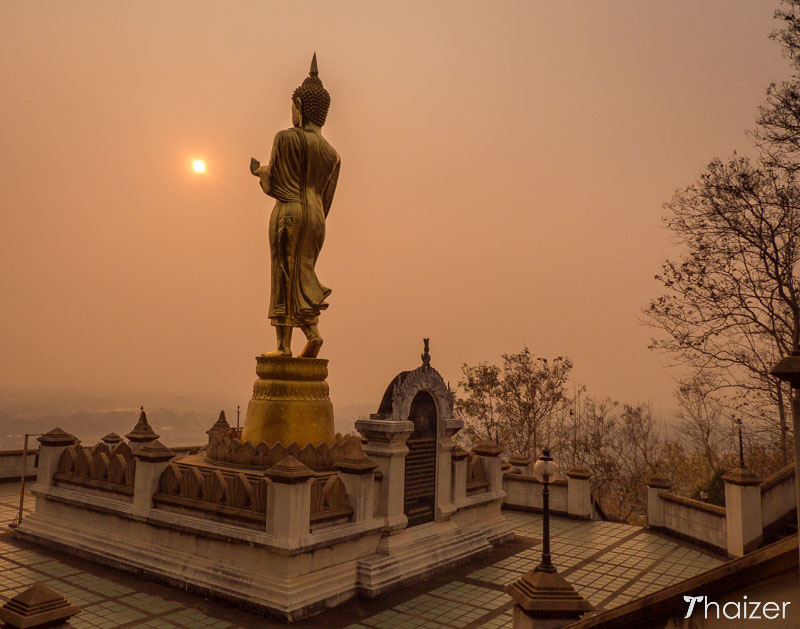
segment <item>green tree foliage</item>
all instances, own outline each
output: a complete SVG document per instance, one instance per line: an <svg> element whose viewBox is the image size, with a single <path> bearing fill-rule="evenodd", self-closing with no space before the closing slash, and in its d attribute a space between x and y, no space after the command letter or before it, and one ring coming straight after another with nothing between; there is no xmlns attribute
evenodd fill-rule
<svg viewBox="0 0 800 629"><path fill-rule="evenodd" d="M462 377L458 384L464 395L458 398L455 404L456 412L465 422L465 433L471 443L486 440L501 444L516 453L535 457L550 437L555 416L565 399L565 387L572 363L568 358L558 357L549 362L546 358L535 357L526 346L521 352L502 355L502 368L485 362L472 366L463 364Z"/></svg>
<svg viewBox="0 0 800 629"><path fill-rule="evenodd" d="M516 354L504 354L503 361L500 408L505 421L507 446L514 452L535 458L543 447L550 444L555 416L565 399L565 388L572 365L570 358L558 357L550 361L541 357L535 357L526 346L522 351Z"/></svg>
<svg viewBox="0 0 800 629"><path fill-rule="evenodd" d="M521 352L503 355L501 367L484 362L474 366L463 365L458 397L455 404L458 415L465 421L465 435L469 446L479 441L490 440L503 446L507 456L518 453L535 459L545 446L549 446L553 456L563 471L578 465L587 467L591 471L593 492L607 512L618 518L641 522L646 506L646 480L655 471L663 445L663 438L648 405L621 405L611 400L596 400L589 396L579 397L585 389L575 387L572 399L567 394L567 381L572 368L572 361L564 356L549 360L536 356L526 347Z"/></svg>
<svg viewBox="0 0 800 629"><path fill-rule="evenodd" d="M474 366L462 365L462 378L457 385L465 392L465 396L455 400L455 412L465 420L465 432L472 443L487 441L499 444L502 426L501 416L498 407L498 401L502 393L499 367L484 362Z"/></svg>

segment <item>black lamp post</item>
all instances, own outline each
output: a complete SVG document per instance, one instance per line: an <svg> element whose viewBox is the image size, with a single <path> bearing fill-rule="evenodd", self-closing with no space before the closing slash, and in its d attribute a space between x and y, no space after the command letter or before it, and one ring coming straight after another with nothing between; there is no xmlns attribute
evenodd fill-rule
<svg viewBox="0 0 800 629"><path fill-rule="evenodd" d="M558 466L553 460L550 454L549 448L545 448L543 452L534 465L533 472L534 477L543 484L542 496L543 512L543 536L542 557L541 562L535 571L555 573L556 569L552 563L550 549L549 508L549 497L550 493L549 486L550 481L558 472Z"/></svg>
<svg viewBox="0 0 800 629"><path fill-rule="evenodd" d="M738 430L739 450L739 456L740 468L744 468L743 446L742 429L742 422L741 418L737 418L734 422L737 426Z"/></svg>
<svg viewBox="0 0 800 629"><path fill-rule="evenodd" d="M543 541L541 562L537 567L506 586L505 590L515 602L513 610L513 629L529 629L533 627L559 627L571 624L577 620L585 613L593 609L557 571L551 560L550 549L549 508L549 484L559 471L550 454L549 448L545 448L533 467L533 476L543 484L542 496L543 500Z"/></svg>

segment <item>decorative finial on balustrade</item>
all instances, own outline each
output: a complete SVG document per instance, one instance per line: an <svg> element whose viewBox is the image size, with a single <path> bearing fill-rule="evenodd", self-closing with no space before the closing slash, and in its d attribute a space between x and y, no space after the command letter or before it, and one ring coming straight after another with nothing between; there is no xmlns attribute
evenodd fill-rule
<svg viewBox="0 0 800 629"><path fill-rule="evenodd" d="M102 442L112 448L118 444L123 441L122 437L115 433L116 432L112 432L101 438Z"/></svg>
<svg viewBox="0 0 800 629"><path fill-rule="evenodd" d="M230 426L227 420L223 409L219 414L218 418L214 424L206 432L209 436L213 433L218 432L229 430Z"/></svg>
<svg viewBox="0 0 800 629"><path fill-rule="evenodd" d="M148 421L146 414L142 405L140 408L140 415L137 423L133 430L125 436L129 441L136 442L147 442L156 440L161 436L154 432Z"/></svg>

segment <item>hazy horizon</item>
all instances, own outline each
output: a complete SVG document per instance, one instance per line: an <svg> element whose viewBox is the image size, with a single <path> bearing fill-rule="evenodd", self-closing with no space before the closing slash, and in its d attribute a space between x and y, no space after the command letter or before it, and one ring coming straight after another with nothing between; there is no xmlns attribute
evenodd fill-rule
<svg viewBox="0 0 800 629"><path fill-rule="evenodd" d="M751 152L747 136L769 83L788 76L788 65L768 33L780 26L772 17L778 1L674 2L304 2L301 8L277 2L183 2L0 3L0 135L0 244L3 338L0 380L6 387L52 387L78 391L171 392L189 397L203 395L246 407L255 377L255 356L273 347L274 335L266 317L268 294L267 222L272 205L247 169L251 155L266 163L274 132L289 126L290 94L307 74L312 51L333 104L323 132L342 157L342 169L317 270L322 283L334 289L320 323L333 403L338 408L376 405L394 374L419 365L423 337L431 337L432 363L455 388L462 363L495 362L527 345L539 356L567 355L574 361L573 379L595 396L630 403L651 401L658 418L672 415L675 372L646 347L652 331L637 324L641 309L659 290L653 276L674 250L660 222L661 205L692 180L712 157ZM191 172L193 157L206 160L206 175Z"/></svg>

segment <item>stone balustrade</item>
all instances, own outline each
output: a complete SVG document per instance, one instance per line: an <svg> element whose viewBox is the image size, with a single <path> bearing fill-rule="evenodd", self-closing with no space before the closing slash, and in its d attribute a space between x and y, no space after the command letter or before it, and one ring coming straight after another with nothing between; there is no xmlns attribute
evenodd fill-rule
<svg viewBox="0 0 800 629"><path fill-rule="evenodd" d="M663 502L663 516L664 528L680 534L683 538L718 552L724 553L727 546L727 533L726 510L721 507L669 493L663 493L660 497Z"/></svg>
<svg viewBox="0 0 800 629"><path fill-rule="evenodd" d="M27 451L27 456L23 457L24 451L21 449L0 451L0 482L19 480L23 472L23 458L25 458L25 477L35 477L37 472L38 454L38 450L29 448Z"/></svg>
<svg viewBox="0 0 800 629"><path fill-rule="evenodd" d="M365 522L373 519L373 475L377 466L349 438L331 447L337 468L317 473L284 449L284 458L263 472L226 468L212 463L182 462L176 454L156 440L137 443L135 453L125 439L103 440L91 448L81 445L75 438L58 429L42 437L43 466L40 466L37 484L87 490L100 495L115 495L118 500L140 507L174 513L245 528L272 531L284 538L297 538L312 532L356 521ZM305 459L312 459L316 454L306 449L299 451ZM325 463L330 461L330 453L324 450ZM272 448L267 454L272 455L281 448Z"/></svg>
<svg viewBox="0 0 800 629"><path fill-rule="evenodd" d="M589 470L579 467L568 470L566 479L556 479L550 482L550 495L549 502L551 512L557 515L579 519L593 519L590 477ZM509 458L510 467L502 477L502 487L506 494L504 508L538 512L542 510L542 492L543 486L532 474L532 462L527 457L513 456Z"/></svg>
<svg viewBox="0 0 800 629"><path fill-rule="evenodd" d="M350 522L355 511L351 504L347 488L341 477L342 471L326 476L316 477L311 485L310 508L310 522L312 531L316 531L326 527ZM351 486L354 494L360 490L368 493L367 487ZM363 496L356 496L363 500Z"/></svg>
<svg viewBox="0 0 800 629"><path fill-rule="evenodd" d="M725 553L727 546L727 531L726 510L722 507L683 497L670 492L671 482L666 476L655 475L648 482L648 527L703 546L720 553Z"/></svg>
<svg viewBox="0 0 800 629"><path fill-rule="evenodd" d="M155 507L169 510L260 529L265 526L267 500L263 474L256 474L248 472L232 472L206 467L176 463L169 463L161 473L156 493L152 497Z"/></svg>
<svg viewBox="0 0 800 629"><path fill-rule="evenodd" d="M663 476L654 476L648 482L648 526L732 557L740 557L758 548L762 543L764 529L792 512L797 507L794 489L795 467L791 465L782 469L763 481L745 469L733 469L723 476L726 506L722 507L670 493L671 485L669 479Z"/></svg>
<svg viewBox="0 0 800 629"><path fill-rule="evenodd" d="M308 444L301 448L297 443L286 445L279 442L271 445L264 443L254 444L240 439L236 429L223 429L217 430L209 430L209 442L205 457L207 462L214 463L266 468L271 467L290 455L312 469L333 469L338 461L361 451L361 440L353 435L344 436L337 434L333 443L316 445Z"/></svg>
<svg viewBox="0 0 800 629"><path fill-rule="evenodd" d="M794 511L796 504L795 481L796 483L795 465L791 463L765 479L760 486L761 496L761 504L762 528L766 528Z"/></svg>
<svg viewBox="0 0 800 629"><path fill-rule="evenodd" d="M56 484L77 485L98 491L115 493L131 497L133 496L136 470L136 460L129 445L123 440L112 448L102 441L91 448L87 448L78 443L71 445L64 449L59 458L56 471L52 478Z"/></svg>

